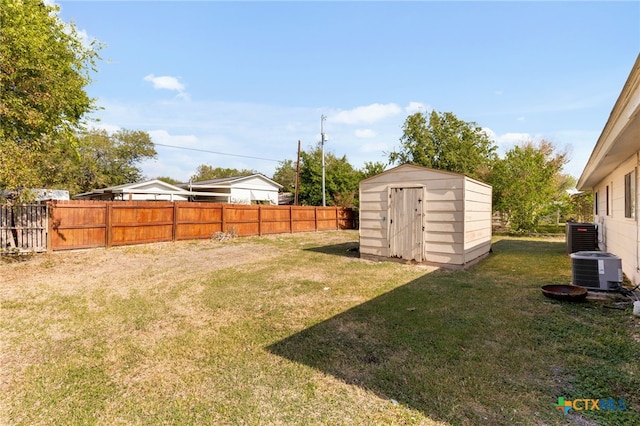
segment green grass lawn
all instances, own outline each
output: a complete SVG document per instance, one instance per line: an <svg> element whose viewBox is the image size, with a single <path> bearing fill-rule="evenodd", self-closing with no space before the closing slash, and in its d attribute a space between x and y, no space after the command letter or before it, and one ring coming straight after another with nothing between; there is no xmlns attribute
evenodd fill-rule
<svg viewBox="0 0 640 426"><path fill-rule="evenodd" d="M81 424L297 424L346 424L565 425L639 425L640 417L640 319L631 315L631 308L613 309L604 302L567 303L544 298L539 288L544 284L570 282L570 262L562 240L498 237L491 255L469 271L431 271L415 265L360 260L356 251L358 232L342 231L241 239L216 244L264 246L275 256L172 281L136 288L124 294L99 286L89 291L59 291L55 287L33 288L24 297L13 295L3 299L0 314L2 333L1 360L11 361L12 371L1 372L0 424ZM612 398L625 401L625 411L571 411L566 415L555 408L560 396L567 400ZM192 251L209 249L210 241L193 242Z"/></svg>

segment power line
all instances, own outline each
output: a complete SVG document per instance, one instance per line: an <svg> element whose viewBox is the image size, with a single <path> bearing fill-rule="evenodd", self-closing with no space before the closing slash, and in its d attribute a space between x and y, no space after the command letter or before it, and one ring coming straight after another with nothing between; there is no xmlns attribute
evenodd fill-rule
<svg viewBox="0 0 640 426"><path fill-rule="evenodd" d="M280 163L283 160L278 160L266 158L250 156L246 155L234 154L220 152L201 149L184 147L170 145L157 143L154 143L154 145L159 146L172 148L186 150L201 152L214 154L221 155L237 157L252 159L268 161L276 162Z"/></svg>

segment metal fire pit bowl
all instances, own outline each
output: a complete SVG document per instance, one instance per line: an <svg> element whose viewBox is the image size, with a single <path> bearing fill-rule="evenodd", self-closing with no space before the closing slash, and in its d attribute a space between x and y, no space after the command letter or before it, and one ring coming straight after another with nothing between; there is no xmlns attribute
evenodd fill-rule
<svg viewBox="0 0 640 426"><path fill-rule="evenodd" d="M567 301L581 301L585 299L587 295L588 291L586 288L574 285L562 284L551 284L542 286L542 291L545 296L553 299Z"/></svg>

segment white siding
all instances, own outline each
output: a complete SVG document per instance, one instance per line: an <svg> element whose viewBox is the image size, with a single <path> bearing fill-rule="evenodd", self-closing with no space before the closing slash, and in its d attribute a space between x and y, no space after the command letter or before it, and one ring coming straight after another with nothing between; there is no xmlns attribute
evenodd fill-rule
<svg viewBox="0 0 640 426"><path fill-rule="evenodd" d="M230 202L238 204L251 204L255 201L265 201L276 206L278 203L278 193L279 189L266 180L258 176L250 176L252 177L242 179L237 182L231 183L230 195Z"/></svg>
<svg viewBox="0 0 640 426"><path fill-rule="evenodd" d="M140 194L136 193L132 194L124 193L122 196L124 201L130 201L128 200L137 201L188 201L188 197L172 194L160 194L162 193L154 194Z"/></svg>
<svg viewBox="0 0 640 426"><path fill-rule="evenodd" d="M491 244L492 230L492 189L489 185L467 178L465 189L465 236L464 243L465 263L471 262L488 252Z"/></svg>
<svg viewBox="0 0 640 426"><path fill-rule="evenodd" d="M622 269L625 274L636 286L640 281L640 273L638 269L640 265L640 228L638 222L638 203L640 195L638 191L639 184L638 179L638 159L640 151L624 162L613 172L595 186L594 191L598 193L598 205L595 220L599 227L599 244L601 250L615 254L622 259ZM629 173L636 170L636 195L635 218L625 218L625 200L624 196L625 186L624 177ZM608 216L606 208L606 186L609 186L610 207Z"/></svg>

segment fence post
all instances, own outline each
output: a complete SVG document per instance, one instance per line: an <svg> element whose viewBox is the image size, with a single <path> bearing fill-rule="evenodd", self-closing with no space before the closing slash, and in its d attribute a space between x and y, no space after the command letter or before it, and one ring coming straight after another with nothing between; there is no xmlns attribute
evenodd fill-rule
<svg viewBox="0 0 640 426"><path fill-rule="evenodd" d="M50 253L53 251L52 244L53 221L53 217L54 205L55 205L52 200L48 200L46 204L46 211L47 221L46 232L47 232L46 236L46 240L47 252Z"/></svg>
<svg viewBox="0 0 640 426"><path fill-rule="evenodd" d="M290 229L290 233L293 233L294 231L294 227L293 210L293 206L290 205L289 208L290 219L289 220Z"/></svg>
<svg viewBox="0 0 640 426"><path fill-rule="evenodd" d="M172 236L172 241L176 241L177 240L177 236L178 216L178 202L174 200L173 209L173 215Z"/></svg>
<svg viewBox="0 0 640 426"><path fill-rule="evenodd" d="M261 236L262 236L262 205L258 205L258 235Z"/></svg>
<svg viewBox="0 0 640 426"><path fill-rule="evenodd" d="M113 206L111 201L106 201L106 212L105 217L106 225L105 229L106 247L109 248L112 246L112 210Z"/></svg>
<svg viewBox="0 0 640 426"><path fill-rule="evenodd" d="M314 207L314 214L315 230L317 233L318 229L318 206Z"/></svg>
<svg viewBox="0 0 640 426"><path fill-rule="evenodd" d="M221 217L222 221L221 228L221 232L226 232L226 205L224 204L222 204L222 212Z"/></svg>
<svg viewBox="0 0 640 426"><path fill-rule="evenodd" d="M339 226L338 207L339 206L335 206L335 218L336 218L335 222L336 226L336 230L338 230L340 229Z"/></svg>

